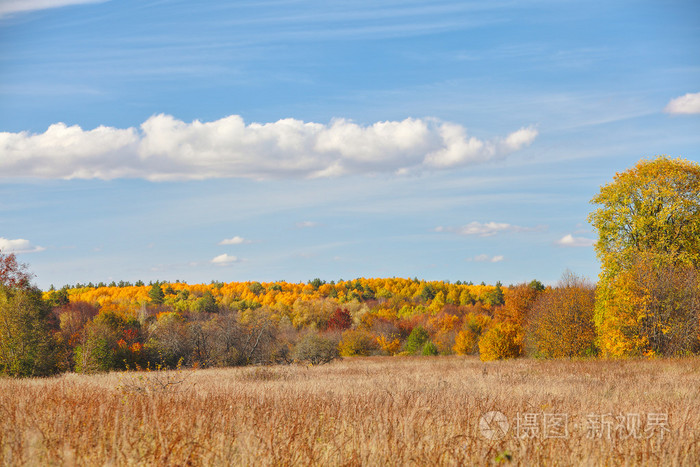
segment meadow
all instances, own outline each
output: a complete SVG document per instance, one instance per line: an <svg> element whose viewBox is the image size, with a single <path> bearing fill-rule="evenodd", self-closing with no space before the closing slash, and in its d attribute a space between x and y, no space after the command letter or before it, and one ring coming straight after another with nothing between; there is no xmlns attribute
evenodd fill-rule
<svg viewBox="0 0 700 467"><path fill-rule="evenodd" d="M546 465L697 465L700 460L700 359L548 360L520 359L486 362L470 356L444 356L436 357L356 357L317 366L293 365L141 372L115 372L93 375L66 373L50 378L0 379L0 455L5 465Z"/></svg>

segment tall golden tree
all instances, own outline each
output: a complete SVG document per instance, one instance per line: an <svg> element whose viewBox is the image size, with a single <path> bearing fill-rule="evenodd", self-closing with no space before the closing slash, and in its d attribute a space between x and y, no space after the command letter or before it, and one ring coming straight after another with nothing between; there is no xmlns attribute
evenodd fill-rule
<svg viewBox="0 0 700 467"><path fill-rule="evenodd" d="M642 160L633 168L615 175L613 182L604 186L591 202L599 207L589 215L589 220L598 231L599 239L595 246L602 268L598 286L595 319L601 352L607 356L621 356L638 354L663 353L663 349L653 345L650 330L666 329L669 333L675 319L672 314L651 316L660 309L643 305L650 297L639 292L645 288L638 284L640 277L649 277L633 272L650 268L661 271L674 271L680 267L687 276L687 267L696 270L700 267L700 165L690 161L660 156L651 160ZM649 322L660 323L651 327ZM666 283L678 282L670 279Z"/></svg>

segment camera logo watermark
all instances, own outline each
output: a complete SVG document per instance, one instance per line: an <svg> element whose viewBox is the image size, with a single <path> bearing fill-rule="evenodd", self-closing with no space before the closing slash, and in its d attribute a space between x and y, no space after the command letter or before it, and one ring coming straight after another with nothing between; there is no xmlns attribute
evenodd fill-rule
<svg viewBox="0 0 700 467"><path fill-rule="evenodd" d="M510 427L507 417L502 413L498 411L491 411L482 415L479 421L479 428L483 437L490 440L496 440L505 437Z"/></svg>

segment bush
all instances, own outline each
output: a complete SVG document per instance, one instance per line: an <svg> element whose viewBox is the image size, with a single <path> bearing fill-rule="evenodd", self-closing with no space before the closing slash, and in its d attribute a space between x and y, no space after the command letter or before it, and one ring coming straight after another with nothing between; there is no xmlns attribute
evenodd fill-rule
<svg viewBox="0 0 700 467"><path fill-rule="evenodd" d="M435 344L429 341L423 346L421 353L424 356L434 356L439 354L438 350Z"/></svg>
<svg viewBox="0 0 700 467"><path fill-rule="evenodd" d="M594 323L595 290L594 286L583 279L568 272L556 287L540 294L532 309L532 321L529 327L528 344L528 352L532 352L536 357L549 358L576 357L593 356L596 352L595 344L596 335Z"/></svg>
<svg viewBox="0 0 700 467"><path fill-rule="evenodd" d="M479 345L480 357L482 361L505 359L519 357L522 353L524 332L520 326L508 321L498 322L482 335L479 341Z"/></svg>
<svg viewBox="0 0 700 467"><path fill-rule="evenodd" d="M330 362L339 357L339 352L337 342L312 332L307 334L296 344L292 353L292 359L297 362L302 362L309 363L316 365Z"/></svg>
<svg viewBox="0 0 700 467"><path fill-rule="evenodd" d="M338 347L340 356L366 356L377 350L377 345L376 341L370 333L363 330L358 329L356 330L347 330L342 334L342 338Z"/></svg>
<svg viewBox="0 0 700 467"><path fill-rule="evenodd" d="M427 331L421 326L416 326L411 332L411 333L407 339L404 347L404 351L410 354L414 354L421 350L430 337Z"/></svg>

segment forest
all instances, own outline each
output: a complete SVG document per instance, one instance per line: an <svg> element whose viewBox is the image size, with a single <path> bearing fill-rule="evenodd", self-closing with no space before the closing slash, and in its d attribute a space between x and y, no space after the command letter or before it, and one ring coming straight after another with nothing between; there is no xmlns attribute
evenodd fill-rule
<svg viewBox="0 0 700 467"><path fill-rule="evenodd" d="M619 174L591 200L597 207L588 218L600 236L595 248L602 265L597 285L567 270L558 283L546 286L537 280L506 286L399 278L361 278L328 282L317 278L304 283L274 282L215 282L199 285L176 282L78 284L42 291L33 286L28 266L18 262L14 254L0 254L0 372L13 376L41 376L64 372L92 373L119 370L190 367L197 368L300 363L314 366L342 357L381 355L477 355L484 361L521 357L542 358L610 358L696 355L700 350L700 165L688 161L660 156Z"/></svg>

